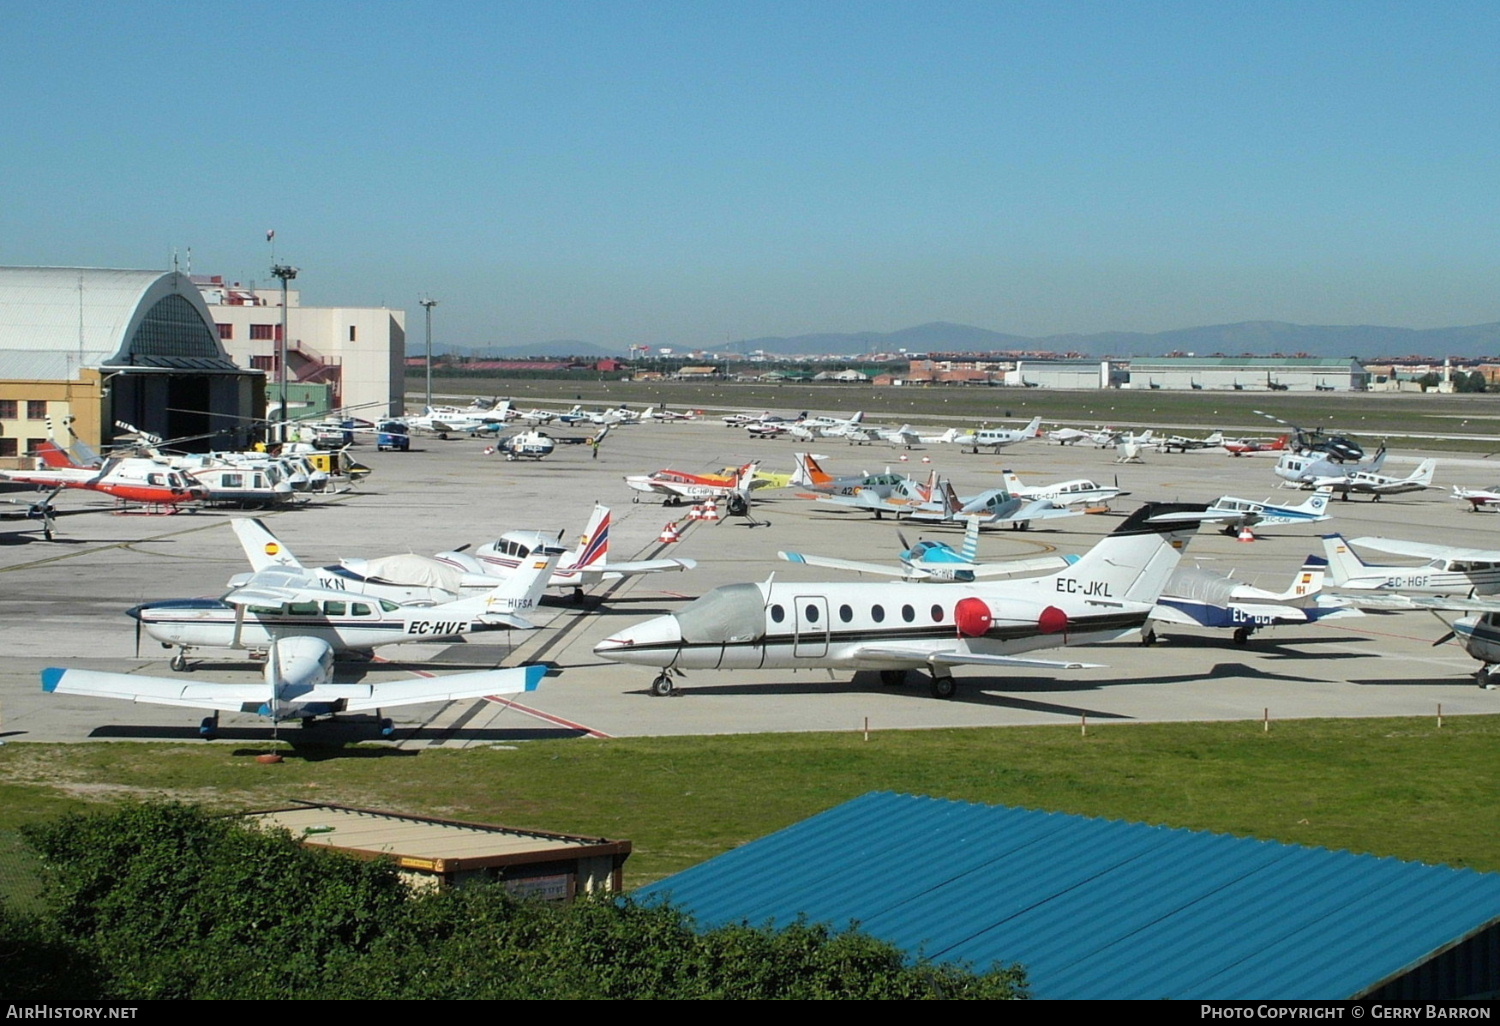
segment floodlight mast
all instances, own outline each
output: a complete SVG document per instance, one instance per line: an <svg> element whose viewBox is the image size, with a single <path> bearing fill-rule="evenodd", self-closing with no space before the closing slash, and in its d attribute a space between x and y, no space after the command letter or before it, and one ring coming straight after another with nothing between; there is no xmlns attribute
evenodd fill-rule
<svg viewBox="0 0 1500 1026"><path fill-rule="evenodd" d="M432 405L432 311L439 302L435 299L428 297L418 301L425 309L426 343L426 395L425 406L430 409Z"/></svg>
<svg viewBox="0 0 1500 1026"><path fill-rule="evenodd" d="M288 435L287 349L288 337L288 290L289 282L297 277L298 269L289 265L274 264L271 269L272 275L281 281L282 297L281 322L277 351L279 398L280 407L278 436L277 440L284 443Z"/></svg>

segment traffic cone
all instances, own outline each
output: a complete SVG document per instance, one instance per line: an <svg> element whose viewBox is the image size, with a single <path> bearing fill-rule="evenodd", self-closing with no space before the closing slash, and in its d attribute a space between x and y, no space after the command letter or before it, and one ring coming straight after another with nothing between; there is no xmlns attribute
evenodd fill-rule
<svg viewBox="0 0 1500 1026"><path fill-rule="evenodd" d="M1256 537L1249 526L1247 525L1242 527L1236 539L1241 542L1252 542L1256 541Z"/></svg>
<svg viewBox="0 0 1500 1026"><path fill-rule="evenodd" d="M668 522L662 530L658 540L662 543L674 543L680 541L680 532L676 522Z"/></svg>
<svg viewBox="0 0 1500 1026"><path fill-rule="evenodd" d="M927 456L923 456L920 461L925 464L931 464L931 457Z"/></svg>
<svg viewBox="0 0 1500 1026"><path fill-rule="evenodd" d="M706 503L702 508L700 519L707 522L716 522L720 520L720 514L716 503Z"/></svg>
<svg viewBox="0 0 1500 1026"><path fill-rule="evenodd" d="M898 457L898 462L907 462L909 458L907 455L903 454Z"/></svg>

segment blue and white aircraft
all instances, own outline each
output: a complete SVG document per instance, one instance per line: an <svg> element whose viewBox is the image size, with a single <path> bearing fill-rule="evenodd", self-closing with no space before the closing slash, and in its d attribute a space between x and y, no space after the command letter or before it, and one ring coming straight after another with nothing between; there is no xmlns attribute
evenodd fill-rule
<svg viewBox="0 0 1500 1026"><path fill-rule="evenodd" d="M1223 495L1210 504L1208 516L1220 518L1226 534L1234 534L1244 527L1292 525L1317 523L1332 519L1327 509L1332 493L1332 488L1321 488L1298 506L1274 505L1269 498L1261 503Z"/></svg>
<svg viewBox="0 0 1500 1026"><path fill-rule="evenodd" d="M898 530L897 534L903 547L899 555L900 565L877 564L783 551L777 553L781 558L790 562L882 576L899 577L905 580L968 583L980 578L1004 577L1061 570L1078 561L1077 555L1056 556L982 564L978 560L978 550L980 517L972 515L969 519L961 549L956 550L944 542L922 539L913 547Z"/></svg>
<svg viewBox="0 0 1500 1026"><path fill-rule="evenodd" d="M1244 646L1254 632L1272 626L1313 622L1319 620L1363 615L1359 610L1347 607L1329 608L1291 604L1312 598L1321 590L1328 564L1323 558L1309 555L1288 589L1278 594L1250 586L1231 577L1195 567L1179 567L1173 571L1151 615L1153 622L1233 630L1233 643ZM1149 626L1143 633L1142 644L1153 644L1157 637Z"/></svg>

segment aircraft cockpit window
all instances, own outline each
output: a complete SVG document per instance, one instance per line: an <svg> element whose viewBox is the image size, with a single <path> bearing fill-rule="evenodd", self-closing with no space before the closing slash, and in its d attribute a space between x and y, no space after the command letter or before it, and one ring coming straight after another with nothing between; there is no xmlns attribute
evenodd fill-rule
<svg viewBox="0 0 1500 1026"><path fill-rule="evenodd" d="M147 475L147 480L148 484L156 486L162 486L162 478L161 474L151 473Z"/></svg>
<svg viewBox="0 0 1500 1026"><path fill-rule="evenodd" d="M762 637L765 632L765 598L758 585L746 583L719 587L702 596L675 614L683 641L690 643L726 643L750 641Z"/></svg>
<svg viewBox="0 0 1500 1026"><path fill-rule="evenodd" d="M380 599L380 607L383 611L388 613L398 611L400 607L397 603L387 599Z"/></svg>
<svg viewBox="0 0 1500 1026"><path fill-rule="evenodd" d="M1431 561L1426 565L1428 569L1447 570L1462 572L1466 569L1466 565L1457 561L1451 561L1440 558Z"/></svg>
<svg viewBox="0 0 1500 1026"><path fill-rule="evenodd" d="M516 543L514 555L519 558L524 558L530 554L531 549L524 544Z"/></svg>

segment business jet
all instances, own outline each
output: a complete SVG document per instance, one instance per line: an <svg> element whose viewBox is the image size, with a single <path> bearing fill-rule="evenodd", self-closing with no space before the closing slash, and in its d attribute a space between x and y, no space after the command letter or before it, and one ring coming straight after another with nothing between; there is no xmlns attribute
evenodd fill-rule
<svg viewBox="0 0 1500 1026"><path fill-rule="evenodd" d="M364 683L338 683L334 681L334 648L324 639L308 636L289 636L274 640L268 645L263 684L251 684L193 681L89 670L50 668L41 671L44 692L214 710L199 726L200 736L209 741L218 735L220 712L243 712L269 718L274 724L297 718L305 727L318 718L367 711L375 712L383 738L395 735L394 721L380 716L382 710L407 705L480 698L535 690L548 667L536 663L515 668L388 682Z"/></svg>
<svg viewBox="0 0 1500 1026"><path fill-rule="evenodd" d="M530 630L537 626L519 614L534 609L561 553L555 549L528 562L526 569L485 594L430 606L402 605L389 599L352 594L347 589L316 587L303 567L277 567L260 570L219 599L200 598L146 602L127 611L148 635L165 647L179 649L169 664L177 672L187 670L190 651L203 648L267 652L273 643L293 636L321 639L334 654L351 651L366 652L380 645L419 641L447 640L478 631L511 628Z"/></svg>
<svg viewBox="0 0 1500 1026"><path fill-rule="evenodd" d="M731 584L713 590L677 612L621 629L595 646L595 653L607 659L659 668L650 693L665 697L677 690L672 676L694 669L877 669L884 683L901 683L911 668L927 668L934 697L949 698L957 691L951 668L964 665L1060 670L1088 667L1086 663L1025 658L1021 652L1116 639L1144 626L1204 509L1202 505L1148 504L1134 513L1072 565L1056 573L1019 580L934 586L915 582L850 583L775 582Z"/></svg>

